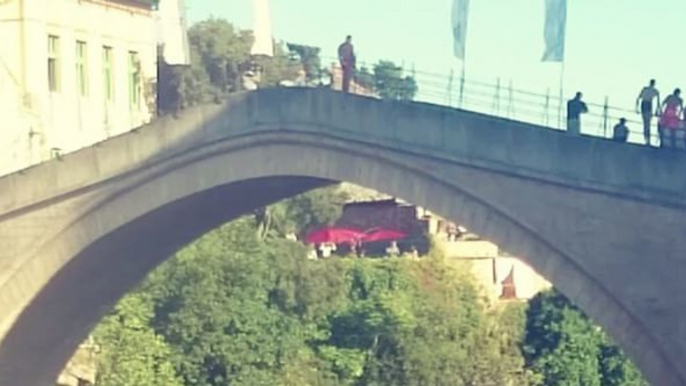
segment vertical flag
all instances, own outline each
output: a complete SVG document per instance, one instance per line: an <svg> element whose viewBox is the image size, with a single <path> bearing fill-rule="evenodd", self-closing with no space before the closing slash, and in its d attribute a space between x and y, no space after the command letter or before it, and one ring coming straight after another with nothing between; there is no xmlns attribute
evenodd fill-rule
<svg viewBox="0 0 686 386"><path fill-rule="evenodd" d="M542 61L547 62L564 62L566 21L567 13L567 0L544 0L546 9L545 11L546 15L544 35L545 39L545 50L543 56Z"/></svg>
<svg viewBox="0 0 686 386"><path fill-rule="evenodd" d="M458 58L464 60L465 58L466 37L467 29L468 16L469 0L453 0L452 19L452 26L454 41L454 55Z"/></svg>
<svg viewBox="0 0 686 386"><path fill-rule="evenodd" d="M272 57L274 53L272 31L268 0L254 0L255 14L254 37L254 43L251 49L251 55L262 55Z"/></svg>

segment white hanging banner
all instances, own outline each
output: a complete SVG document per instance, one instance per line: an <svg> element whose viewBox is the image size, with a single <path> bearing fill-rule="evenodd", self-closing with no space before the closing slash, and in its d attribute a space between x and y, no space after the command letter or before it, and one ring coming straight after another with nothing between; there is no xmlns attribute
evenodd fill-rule
<svg viewBox="0 0 686 386"><path fill-rule="evenodd" d="M274 52L272 31L268 0L254 0L255 19L255 23L253 31L254 35L254 42L251 51L251 55L262 55L272 57Z"/></svg>
<svg viewBox="0 0 686 386"><path fill-rule="evenodd" d="M452 19L452 27L454 42L454 55L461 60L465 60L467 26L468 22L468 16L469 0L453 0Z"/></svg>
<svg viewBox="0 0 686 386"><path fill-rule="evenodd" d="M566 24L567 12L567 0L545 0L546 14L544 34L545 42L545 50L543 56L542 61L547 62L564 62Z"/></svg>

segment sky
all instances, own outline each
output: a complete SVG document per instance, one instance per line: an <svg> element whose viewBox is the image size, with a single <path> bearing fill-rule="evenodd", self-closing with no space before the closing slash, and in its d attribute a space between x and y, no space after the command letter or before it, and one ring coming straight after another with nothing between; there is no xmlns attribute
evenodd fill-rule
<svg viewBox="0 0 686 386"><path fill-rule="evenodd" d="M601 104L607 96L610 105L630 110L634 109L637 94L650 78L656 78L662 95L666 96L676 87L686 88L686 0L568 0L568 11L564 73L564 98L570 97L577 91L583 91L586 100ZM368 62L389 59L417 72L436 74L435 81L425 83L437 93L447 86L451 71L460 74L463 63L454 57L451 24L452 0L270 0L273 34L276 39L321 47L325 56L334 57L336 48L348 33L352 35L358 59ZM471 0L467 35L465 69L467 79L495 84L499 77L502 85L533 92L559 94L561 64L541 62L543 50L544 0ZM253 24L253 0L186 0L187 16L191 23L213 16L226 19L241 28L251 28Z"/></svg>

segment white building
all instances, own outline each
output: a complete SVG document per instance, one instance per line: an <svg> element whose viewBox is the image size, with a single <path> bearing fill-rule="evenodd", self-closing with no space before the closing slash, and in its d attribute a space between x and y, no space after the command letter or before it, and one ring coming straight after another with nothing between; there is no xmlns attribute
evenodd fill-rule
<svg viewBox="0 0 686 386"><path fill-rule="evenodd" d="M147 0L0 0L0 118L0 175L17 170L47 159L58 152L66 153L129 130L149 121L154 111L157 51L157 32L151 2Z"/></svg>
<svg viewBox="0 0 686 386"><path fill-rule="evenodd" d="M542 291L551 288L552 284L539 274L522 259L507 255L497 245L485 240L477 239L449 240L444 238L436 240L437 245L449 259L469 261L474 276L486 292L489 299L494 300L529 300Z"/></svg>

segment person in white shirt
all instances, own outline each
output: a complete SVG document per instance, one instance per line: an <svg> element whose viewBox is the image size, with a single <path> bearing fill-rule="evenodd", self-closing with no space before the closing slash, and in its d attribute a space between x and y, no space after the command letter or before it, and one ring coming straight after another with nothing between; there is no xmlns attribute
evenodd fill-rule
<svg viewBox="0 0 686 386"><path fill-rule="evenodd" d="M398 246L396 241L391 241L390 245L386 248L386 255L390 257L391 256L397 256L400 254L400 250Z"/></svg>
<svg viewBox="0 0 686 386"><path fill-rule="evenodd" d="M644 136L645 144L650 146L651 130L651 125L652 117L659 115L659 104L660 98L659 91L655 88L656 83L655 79L651 79L648 86L644 87L639 94L636 101L637 113L640 105L640 112L643 118ZM654 99L657 103L653 104Z"/></svg>
<svg viewBox="0 0 686 386"><path fill-rule="evenodd" d="M331 256L332 253L336 251L336 245L332 243L321 243L319 247L321 254L323 258L327 258Z"/></svg>

